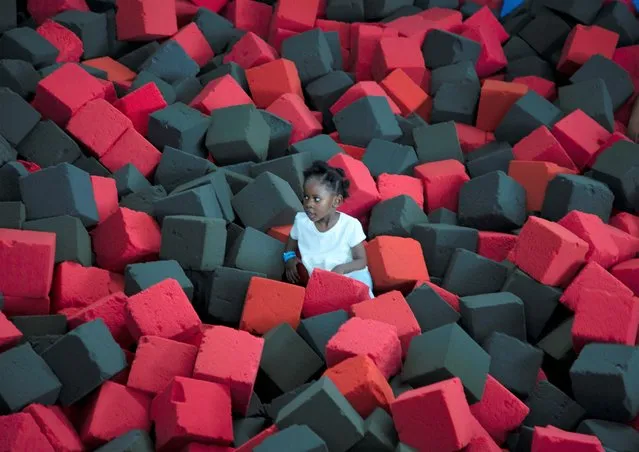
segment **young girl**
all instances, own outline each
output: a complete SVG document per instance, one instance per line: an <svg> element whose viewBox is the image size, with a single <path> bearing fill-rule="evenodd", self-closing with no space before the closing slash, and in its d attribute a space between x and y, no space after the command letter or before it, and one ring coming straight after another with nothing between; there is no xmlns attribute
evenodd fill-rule
<svg viewBox="0 0 639 452"><path fill-rule="evenodd" d="M295 250L299 249L302 263L310 276L315 267L341 274L363 282L368 286L372 298L372 279L367 267L367 258L363 242L367 239L358 219L336 210L348 196L349 181L345 177L343 169L331 167L324 161L316 161L304 173L304 195L303 199L304 211L296 215L284 255L287 280L296 284L301 280L296 266L301 262L296 256Z"/></svg>

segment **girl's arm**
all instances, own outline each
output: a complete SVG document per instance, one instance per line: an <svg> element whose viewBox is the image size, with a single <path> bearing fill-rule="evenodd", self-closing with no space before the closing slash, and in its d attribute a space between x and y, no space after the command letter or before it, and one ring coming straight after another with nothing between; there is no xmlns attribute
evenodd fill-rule
<svg viewBox="0 0 639 452"><path fill-rule="evenodd" d="M296 257L288 260L285 265L287 279L292 283L296 284L300 281L299 274L297 268L297 264L301 261ZM298 246L298 241L294 239L289 236L287 243L285 247L285 252L297 252Z"/></svg>
<svg viewBox="0 0 639 452"><path fill-rule="evenodd" d="M367 257L366 250L364 246L364 242L361 243L352 248L351 248L353 257L352 261L348 263L339 265L335 267L332 271L336 273L343 274L347 274L355 271L364 269L367 265Z"/></svg>

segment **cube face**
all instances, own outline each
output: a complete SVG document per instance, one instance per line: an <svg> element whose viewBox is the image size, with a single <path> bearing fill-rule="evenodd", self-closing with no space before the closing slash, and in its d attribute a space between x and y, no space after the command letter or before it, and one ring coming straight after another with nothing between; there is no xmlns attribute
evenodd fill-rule
<svg viewBox="0 0 639 452"><path fill-rule="evenodd" d="M210 118L197 110L186 105L183 103L177 102L161 110L156 111L149 116L149 122L147 136L149 141L158 149L162 149L166 146L170 146L192 154L198 155L206 133L210 123Z"/></svg>
<svg viewBox="0 0 639 452"><path fill-rule="evenodd" d="M176 260L184 269L203 271L210 271L224 263L226 240L226 221L219 219L208 219L192 216L181 216L177 215L165 217L162 226L162 245L160 251L161 258Z"/></svg>
<svg viewBox="0 0 639 452"><path fill-rule="evenodd" d="M321 30L310 30L288 38L283 41L281 51L282 57L295 63L299 73L300 80L304 85L330 72L333 68L333 59L329 45L324 34Z"/></svg>
<svg viewBox="0 0 639 452"><path fill-rule="evenodd" d="M526 340L526 333L524 317L524 305L521 299L511 293L495 293L463 297L460 300L462 323L478 343L482 344L492 332L499 331L524 341Z"/></svg>
<svg viewBox="0 0 639 452"><path fill-rule="evenodd" d="M373 96L371 97L364 97L352 103L337 113L333 119L338 132L343 143L357 146L366 147L375 138L382 139L388 141L393 141L403 135L396 119L391 110L387 100L383 97Z"/></svg>

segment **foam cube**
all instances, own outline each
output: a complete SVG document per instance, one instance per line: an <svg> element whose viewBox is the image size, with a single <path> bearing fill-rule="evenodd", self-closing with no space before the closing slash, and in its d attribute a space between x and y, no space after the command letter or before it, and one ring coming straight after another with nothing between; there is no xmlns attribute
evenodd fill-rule
<svg viewBox="0 0 639 452"><path fill-rule="evenodd" d="M241 317L247 291L250 281L253 276L262 277L267 277L262 273L252 272L226 267L217 267L213 272L210 287L210 294L207 307L207 312L216 319L229 324L238 325Z"/></svg>
<svg viewBox="0 0 639 452"><path fill-rule="evenodd" d="M377 96L366 96L355 101L335 114L333 120L342 142L346 144L365 147L375 138L382 139L388 141L393 141L402 135L401 130L398 125L397 120L393 114L388 103L385 98ZM362 123L367 125L361 128Z"/></svg>
<svg viewBox="0 0 639 452"><path fill-rule="evenodd" d="M161 259L175 259L184 269L203 271L210 271L224 262L226 239L226 222L220 219L212 218L205 218L185 215L165 216L162 226L162 237L159 255Z"/></svg>
<svg viewBox="0 0 639 452"><path fill-rule="evenodd" d="M0 350L5 351L11 348L19 343L23 337L23 333L11 322L7 318L3 313L0 313Z"/></svg>
<svg viewBox="0 0 639 452"><path fill-rule="evenodd" d="M372 239L379 236L387 235L401 237L410 237L413 226L417 224L428 223L428 217L412 198L406 195L400 195L398 196L381 202L374 207L371 213L370 221L368 229L368 236Z"/></svg>
<svg viewBox="0 0 639 452"><path fill-rule="evenodd" d="M343 169L347 178L350 182L349 197L343 204L338 207L340 211L355 217L359 217L365 215L370 212L374 205L379 202L379 193L370 172L364 163L344 154L338 154L327 161L329 165Z"/></svg>
<svg viewBox="0 0 639 452"><path fill-rule="evenodd" d="M141 135L146 136L148 130L149 116L156 111L166 108L167 104L156 84L152 82L146 84L139 88L132 91L114 103L114 106L130 119L133 126Z"/></svg>
<svg viewBox="0 0 639 452"><path fill-rule="evenodd" d="M161 392L171 381L175 377L191 377L198 352L195 346L156 336L142 336L139 341L126 386L154 396Z"/></svg>
<svg viewBox="0 0 639 452"><path fill-rule="evenodd" d="M328 451L325 442L312 430L307 426L293 425L268 437L256 447L253 449L257 452L274 452L286 448L290 448L292 443L296 449L300 450Z"/></svg>
<svg viewBox="0 0 639 452"><path fill-rule="evenodd" d="M531 451L537 452L542 450L551 452L563 450L567 447L570 448L574 447L587 452L591 451L594 452L603 451L604 449L600 441L596 436L563 431L552 426L547 427L536 427L534 431L531 447Z"/></svg>
<svg viewBox="0 0 639 452"><path fill-rule="evenodd" d="M457 311L459 307L455 308L450 304L436 291L428 285L424 284L415 288L406 298L408 303L420 326L422 333L433 330L437 328L451 323L455 323L461 318Z"/></svg>
<svg viewBox="0 0 639 452"><path fill-rule="evenodd" d="M41 118L41 114L17 94L9 88L4 87L0 87L0 105L2 106L3 112L0 117L2 120L0 127L0 133L12 147L18 146L35 126Z"/></svg>
<svg viewBox="0 0 639 452"><path fill-rule="evenodd" d="M513 105L528 92L528 87L521 84L510 82L505 82L494 80L487 80L482 86L477 115L477 127L484 131L491 132L495 131L500 123Z"/></svg>
<svg viewBox="0 0 639 452"><path fill-rule="evenodd" d="M414 129L412 133L419 162L424 163L451 160L457 160L463 163L464 159L456 127L453 120L428 126L420 126Z"/></svg>
<svg viewBox="0 0 639 452"><path fill-rule="evenodd" d="M278 240L260 231L248 226L239 236L230 249L227 254L228 258L227 265L243 270L262 273L273 279L280 279L284 271L284 265L281 257L284 250L284 244Z"/></svg>
<svg viewBox="0 0 639 452"><path fill-rule="evenodd" d="M510 162L508 170L508 175L517 181L526 191L526 210L529 212L541 212L546 196L547 188L551 181L555 182L559 175L575 174L572 170L567 169L550 162L519 160L515 160Z"/></svg>
<svg viewBox="0 0 639 452"><path fill-rule="evenodd" d="M86 267L74 262L62 262L56 267L51 294L53 312L71 308L83 309L103 298L122 291L124 287L124 280L121 275L96 267Z"/></svg>
<svg viewBox="0 0 639 452"><path fill-rule="evenodd" d="M263 334L281 323L287 323L293 328L298 328L304 297L305 289L294 285L258 277L253 277L249 285L240 323L240 329L257 334Z"/></svg>
<svg viewBox="0 0 639 452"><path fill-rule="evenodd" d="M292 126L292 130L289 141L290 145L306 139L311 138L321 133L322 129L322 125L318 119L309 109L306 105L302 97L292 93L287 93L282 95L267 107L266 111L279 117L289 122Z"/></svg>
<svg viewBox="0 0 639 452"><path fill-rule="evenodd" d="M257 374L264 345L264 339L254 337L248 333L221 326L214 326L206 331L198 352L193 371L193 378L225 384L230 383L231 398L234 411L244 415L247 411ZM219 358L226 355L225 361Z"/></svg>
<svg viewBox="0 0 639 452"><path fill-rule="evenodd" d="M476 108L479 97L479 90L475 86L468 84L462 84L444 83L433 97L430 119L433 123L440 123L450 121L454 121L460 124L471 125L475 123Z"/></svg>
<svg viewBox="0 0 639 452"><path fill-rule="evenodd" d="M576 83L595 78L602 78L608 89L612 102L614 111L619 109L632 95L634 91L633 84L629 73L622 67L614 61L602 55L594 54L570 77L570 83Z"/></svg>
<svg viewBox="0 0 639 452"><path fill-rule="evenodd" d="M97 176L91 176L91 180L96 201L96 205L98 209L99 221L103 221L118 209L118 197L115 179Z"/></svg>
<svg viewBox="0 0 639 452"><path fill-rule="evenodd" d="M305 85L310 82L329 73L332 69L333 63L333 57L327 40L323 32L318 29L314 29L297 34L285 39L282 43L281 53L282 57L293 62L297 68L301 82Z"/></svg>
<svg viewBox="0 0 639 452"><path fill-rule="evenodd" d="M551 127L561 118L562 114L560 110L547 100L533 91L529 91L514 103L506 113L495 130L495 135L498 140L507 142L514 145L532 132L542 126Z"/></svg>
<svg viewBox="0 0 639 452"><path fill-rule="evenodd" d="M72 329L99 318L103 320L115 341L123 348L128 348L133 344L133 340L128 330L126 323L126 305L128 301L127 297L121 292L118 292L102 298L68 317L69 328Z"/></svg>
<svg viewBox="0 0 639 452"><path fill-rule="evenodd" d="M302 319L297 330L298 334L311 346L316 353L326 361L326 345L337 332L342 325L348 320L348 313L344 310L340 309L308 318Z"/></svg>
<svg viewBox="0 0 639 452"><path fill-rule="evenodd" d="M264 41L264 40L254 33L249 31L245 34L234 44L230 50L224 57L223 62L226 63L234 62L244 69L247 70L254 67L263 65L267 63L275 61L278 57L276 50Z"/></svg>
<svg viewBox="0 0 639 452"><path fill-rule="evenodd" d="M251 99L231 75L225 75L209 82L199 94L191 101L190 106L198 110L204 114L209 115L217 110L235 106L248 105L254 105ZM229 112L235 110L225 110ZM213 124L215 119L212 119Z"/></svg>
<svg viewBox="0 0 639 452"><path fill-rule="evenodd" d="M464 165L455 160L443 160L438 162L424 163L414 168L414 175L422 180L424 187L424 195L426 206L426 211L431 212L439 208L446 208L456 213L459 203L459 192L464 184L470 179L465 170Z"/></svg>
<svg viewBox="0 0 639 452"><path fill-rule="evenodd" d="M401 174L410 175L414 167L417 163L417 158L415 151L412 147L386 141L375 138L367 145L362 161L369 169L373 177L377 178L381 173Z"/></svg>
<svg viewBox="0 0 639 452"><path fill-rule="evenodd" d="M380 292L395 291L409 292L417 282L430 280L427 266L419 242L411 237L395 237L387 235L375 237L367 246L367 252L369 267L374 284L375 290Z"/></svg>
<svg viewBox="0 0 639 452"><path fill-rule="evenodd" d="M548 381L539 381L530 396L526 401L527 406L530 408L530 412L524 421L523 425L531 427L551 424L559 428L570 430L574 430L579 423L586 415L584 409L574 400Z"/></svg>
<svg viewBox="0 0 639 452"><path fill-rule="evenodd" d="M152 3L145 0L125 0L118 7L118 11L116 17L118 39L123 40L135 40L150 41L155 39L173 36L178 31L177 27L175 3L170 1L166 1L160 4Z"/></svg>
<svg viewBox="0 0 639 452"><path fill-rule="evenodd" d="M636 210L636 190L633 184L628 182L636 168L637 160L635 152L639 145L622 140L615 143L610 147L603 151L597 158L592 167L592 176L594 179L604 183L610 188L615 196L614 207L631 212Z"/></svg>
<svg viewBox="0 0 639 452"><path fill-rule="evenodd" d="M586 256L586 260L597 262L605 268L609 268L616 263L620 261L620 252L618 244L610 233L609 227L605 225L601 219L595 215L573 210L557 223L563 226L588 243L590 248Z"/></svg>
<svg viewBox="0 0 639 452"><path fill-rule="evenodd" d="M3 449L8 451L15 450L27 450L34 447L45 452L53 452L55 450L32 416L27 413L18 413L0 417L0 431L3 435Z"/></svg>
<svg viewBox="0 0 639 452"><path fill-rule="evenodd" d="M553 126L552 131L573 162L581 169L593 160L602 143L609 139L610 133L584 112L580 110L575 110L560 120Z"/></svg>
<svg viewBox="0 0 639 452"><path fill-rule="evenodd" d="M382 173L377 178L377 187L382 201L391 199L400 195L406 195L412 198L422 211L424 207L424 185L420 178L397 174Z"/></svg>
<svg viewBox="0 0 639 452"><path fill-rule="evenodd" d="M521 299L515 295L507 292L500 292L469 296L460 298L460 304L463 326L478 343L483 344L493 332L498 331L521 340L526 340L526 333L524 311L524 305Z"/></svg>
<svg viewBox="0 0 639 452"><path fill-rule="evenodd" d="M33 418L45 437L54 448L65 450L73 450L80 451L84 447L78 434L70 421L59 406L47 406L40 404L31 404L25 408L24 413L29 414Z"/></svg>
<svg viewBox="0 0 639 452"><path fill-rule="evenodd" d="M0 56L4 59L21 59L29 62L37 68L45 67L55 62L59 54L58 49L44 37L31 28L24 26L5 31L0 41Z"/></svg>
<svg viewBox="0 0 639 452"><path fill-rule="evenodd" d="M639 259L632 259L627 261L620 263L614 266L611 270L612 275L613 275L627 286L634 292L636 297L639 293L639 286L637 283L637 272L639 268Z"/></svg>
<svg viewBox="0 0 639 452"><path fill-rule="evenodd" d="M380 81L380 85L386 92L390 98L399 108L403 116L407 116L411 114L417 114L426 121L431 120L432 104L432 99L421 87L417 82L413 79L401 68L397 68ZM422 66L421 71L425 70Z"/></svg>
<svg viewBox="0 0 639 452"><path fill-rule="evenodd" d="M105 56L109 51L109 44L107 26L107 15L85 10L66 10L53 17L55 21L69 29L81 39L83 44L83 58L87 59L91 59Z"/></svg>
<svg viewBox="0 0 639 452"><path fill-rule="evenodd" d="M506 265L481 256L477 254L462 248L458 248L453 253L443 278L441 285L443 288L460 296L476 295L494 292L498 291L503 284L508 274L508 269ZM469 280L466 276L469 274L481 275L481 278Z"/></svg>
<svg viewBox="0 0 639 452"><path fill-rule="evenodd" d="M468 60L476 64L480 56L481 50L480 44L470 39L445 30L434 29L428 36L422 47L425 63L428 68L434 69Z"/></svg>
<svg viewBox="0 0 639 452"><path fill-rule="evenodd" d="M302 311L303 317L307 318L332 312L341 309L348 310L352 304L365 300L370 298L368 285L349 277L318 268L315 268L312 273L306 286Z"/></svg>
<svg viewBox="0 0 639 452"><path fill-rule="evenodd" d="M478 242L478 231L475 229L445 224L424 224L413 227L412 237L420 243L425 261L428 266L429 274L436 277L443 277L455 250L461 248L474 252L477 250Z"/></svg>
<svg viewBox="0 0 639 452"><path fill-rule="evenodd" d="M603 80L597 78L562 87L558 90L559 104L562 110L567 113L579 110L585 113L593 119L609 132L614 132L614 113L609 92Z"/></svg>
<svg viewBox="0 0 639 452"><path fill-rule="evenodd" d="M185 78L194 77L198 74L200 68L196 62L189 56L181 45L176 40L169 40L164 43L151 55L142 63L139 69L142 71L147 71L165 81L172 84Z"/></svg>
<svg viewBox="0 0 639 452"><path fill-rule="evenodd" d="M298 75L296 66L292 61L284 59L278 59L271 62L267 62L252 68L246 71L246 75L253 99L258 108L266 108L283 94L292 93L302 97L301 83Z"/></svg>
<svg viewBox="0 0 639 452"><path fill-rule="evenodd" d="M382 97L386 99L392 112L396 115L401 114L401 110L385 90L380 85L375 82L367 81L361 81L349 87L330 107L330 111L332 115L335 115L353 103L365 97Z"/></svg>

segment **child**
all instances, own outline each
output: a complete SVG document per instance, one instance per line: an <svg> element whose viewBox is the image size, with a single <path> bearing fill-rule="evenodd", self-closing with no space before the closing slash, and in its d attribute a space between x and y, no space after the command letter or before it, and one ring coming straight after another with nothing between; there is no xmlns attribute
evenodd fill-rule
<svg viewBox="0 0 639 452"><path fill-rule="evenodd" d="M332 167L322 161L316 161L304 173L304 196L303 201L304 211L296 215L284 255L287 279L296 285L300 280L297 265L300 261L296 256L295 250L299 249L302 263L310 276L315 267L341 274L363 282L368 286L371 298L373 297L372 286L372 279L367 267L367 257L363 243L366 237L359 221L353 217L336 210L347 197L350 183L346 178L343 169Z"/></svg>

